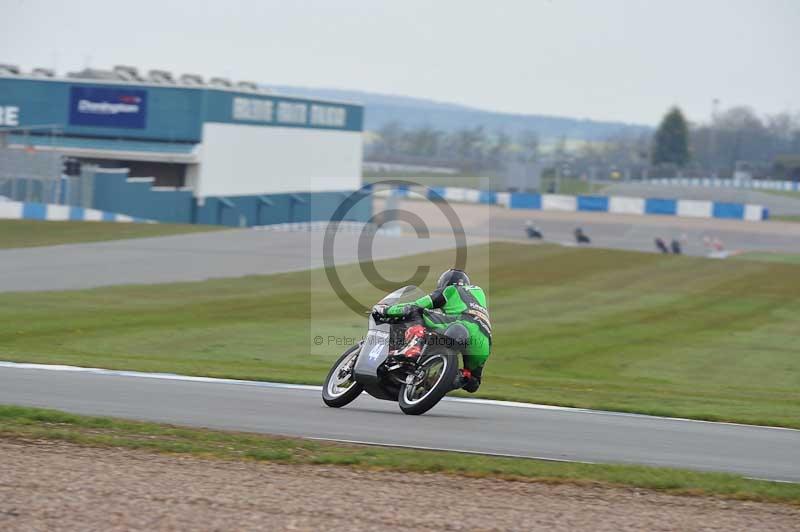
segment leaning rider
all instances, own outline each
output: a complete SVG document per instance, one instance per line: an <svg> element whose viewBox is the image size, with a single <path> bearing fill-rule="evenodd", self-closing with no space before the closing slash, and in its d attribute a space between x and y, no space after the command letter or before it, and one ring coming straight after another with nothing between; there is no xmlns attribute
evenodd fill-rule
<svg viewBox="0 0 800 532"><path fill-rule="evenodd" d="M411 359L418 356L421 350L420 345L425 332L425 327L442 331L455 323L462 324L469 334L464 351L464 368L455 384L472 393L479 389L484 365L490 354L492 340L491 325L484 291L479 286L471 285L468 275L463 270L451 269L441 274L435 291L409 304L392 305L385 310L386 316L403 317L410 325L405 333L406 346L397 353Z"/></svg>

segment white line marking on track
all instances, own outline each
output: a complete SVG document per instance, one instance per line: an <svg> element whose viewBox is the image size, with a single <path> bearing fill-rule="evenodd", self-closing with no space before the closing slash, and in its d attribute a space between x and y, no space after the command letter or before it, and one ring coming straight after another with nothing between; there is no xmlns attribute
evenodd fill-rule
<svg viewBox="0 0 800 532"><path fill-rule="evenodd" d="M410 445L352 440L334 438L312 437L304 437L303 439L359 445L385 447L429 451L450 452L466 454L519 459L536 460L552 462L571 463L575 463L591 465L602 465L605 463L580 460L564 459L548 457L520 455L514 454L447 448L430 447ZM749 480L790 484L798 484L798 482L786 480L769 479L753 477L742 477ZM665 466L647 466L646 467L662 468ZM615 464L618 465L634 465L632 464Z"/></svg>
<svg viewBox="0 0 800 532"><path fill-rule="evenodd" d="M53 365L29 363L20 363L0 361L0 368L21 369L88 373L102 375L165 380L182 381L217 384L230 384L269 388L277 388L321 391L321 386L245 380L193 376L165 373L155 373L119 370L61 365Z"/></svg>
<svg viewBox="0 0 800 532"><path fill-rule="evenodd" d="M319 441L327 441L359 445L375 446L418 450L448 452L508 458L539 460L545 461L571 463L576 463L596 465L599 462L555 458L490 452L449 448L431 447L411 445L353 440L335 438L313 437L305 437L304 439Z"/></svg>
<svg viewBox="0 0 800 532"><path fill-rule="evenodd" d="M17 369L26 369L88 373L100 375L117 376L215 384L230 384L266 388L291 389L311 391L321 391L322 386L233 379L194 376L166 373L155 373L62 365L57 365L0 361L0 368ZM528 409L558 411L598 415L641 418L645 419L725 425L762 429L790 431L800 432L800 430L786 427L766 426L727 422L721 422L675 417L660 416L623 412L606 411L550 405L475 398L445 397L442 401L471 404Z"/></svg>

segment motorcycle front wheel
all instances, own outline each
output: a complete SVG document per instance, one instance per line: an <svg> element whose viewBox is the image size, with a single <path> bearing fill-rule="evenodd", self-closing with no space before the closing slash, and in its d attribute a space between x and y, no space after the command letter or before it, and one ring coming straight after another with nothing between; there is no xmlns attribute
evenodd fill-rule
<svg viewBox="0 0 800 532"><path fill-rule="evenodd" d="M417 371L408 382L401 386L398 398L398 402L401 409L406 415L419 415L425 413L438 403L447 393L453 389L453 385L459 370L457 354L448 348L437 348L432 353L426 354Z"/></svg>
<svg viewBox="0 0 800 532"><path fill-rule="evenodd" d="M355 361L361 348L360 344L349 349L342 354L331 369L324 383L322 391L323 402L330 407L337 408L345 406L357 398L363 390L363 386L354 380L354 369Z"/></svg>

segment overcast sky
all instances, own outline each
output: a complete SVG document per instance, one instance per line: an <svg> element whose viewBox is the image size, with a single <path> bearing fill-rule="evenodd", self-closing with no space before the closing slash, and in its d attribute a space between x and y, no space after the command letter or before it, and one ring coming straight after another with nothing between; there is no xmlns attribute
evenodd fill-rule
<svg viewBox="0 0 800 532"><path fill-rule="evenodd" d="M749 104L762 114L800 109L800 0L504 0L482 1L460 0L306 0L208 0L0 0L0 61L29 67L54 67L61 72L85 67L106 68L119 64L228 77L265 83L355 89L428 98L499 111L656 123L668 106L679 104L693 120L706 120L713 98L720 98L722 105Z"/></svg>

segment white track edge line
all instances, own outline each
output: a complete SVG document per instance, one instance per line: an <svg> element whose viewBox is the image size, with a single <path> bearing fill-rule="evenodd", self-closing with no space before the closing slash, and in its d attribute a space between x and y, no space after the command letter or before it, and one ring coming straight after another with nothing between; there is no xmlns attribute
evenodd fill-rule
<svg viewBox="0 0 800 532"><path fill-rule="evenodd" d="M517 459L536 460L552 462L585 464L590 465L629 465L636 466L641 464L611 463L569 459L501 453L448 448L374 442L324 437L302 437L307 440L333 442L360 445L430 451L449 452L465 454ZM800 484L800 482L788 480L784 480L753 477L742 477L748 480L789 484ZM644 464L647 467L674 469L684 469L679 467L665 466L661 465L657 466ZM714 473L719 471L701 471L699 472L705 472Z"/></svg>
<svg viewBox="0 0 800 532"><path fill-rule="evenodd" d="M194 376L166 373L156 373L61 365L0 361L0 368L17 369L26 369L88 373L102 375L204 383L215 384L230 384L266 388L293 389L313 391L322 391L322 386L234 379ZM727 422L721 422L696 419L588 409L581 408L476 398L446 397L442 401L528 409L558 411L599 415L640 418L647 419L735 426L752 428L800 432L800 429L784 427Z"/></svg>
<svg viewBox="0 0 800 532"><path fill-rule="evenodd" d="M524 455L460 449L423 446L406 444L386 443L323 437L303 437L309 440L334 442L358 445L397 448L417 450L462 453L460 454L480 455L507 458L537 460L554 462L575 463L594 465L601 465L601 463L588 461Z"/></svg>

